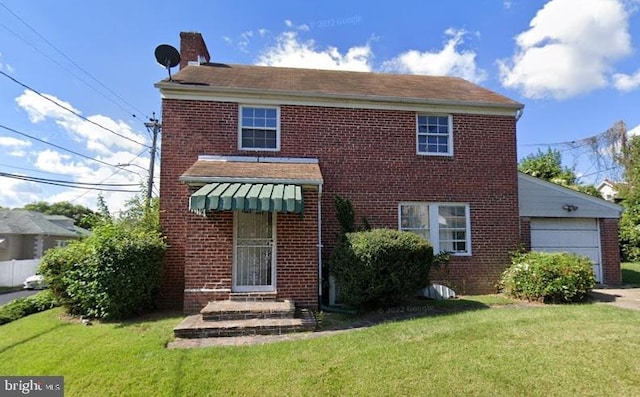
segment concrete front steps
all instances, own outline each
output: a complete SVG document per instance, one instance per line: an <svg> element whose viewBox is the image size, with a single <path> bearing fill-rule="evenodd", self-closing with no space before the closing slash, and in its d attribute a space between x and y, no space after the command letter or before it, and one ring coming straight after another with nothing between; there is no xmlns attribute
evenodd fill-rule
<svg viewBox="0 0 640 397"><path fill-rule="evenodd" d="M296 308L292 301L275 301L275 294L271 296L263 294L232 294L231 300L211 302L196 315L186 317L179 325L174 328L174 335L178 338L195 338L228 337L258 335L276 335L294 332L314 331L316 324L315 318L309 310Z"/></svg>

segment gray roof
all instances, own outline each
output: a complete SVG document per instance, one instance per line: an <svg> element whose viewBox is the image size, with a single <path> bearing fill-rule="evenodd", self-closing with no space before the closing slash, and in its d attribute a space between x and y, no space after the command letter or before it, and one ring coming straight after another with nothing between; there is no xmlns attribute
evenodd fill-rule
<svg viewBox="0 0 640 397"><path fill-rule="evenodd" d="M13 209L11 210L0 210L0 234L38 235L42 235L66 237L79 237L90 234L88 230L75 226L72 219L59 215L51 216L31 211L19 209Z"/></svg>

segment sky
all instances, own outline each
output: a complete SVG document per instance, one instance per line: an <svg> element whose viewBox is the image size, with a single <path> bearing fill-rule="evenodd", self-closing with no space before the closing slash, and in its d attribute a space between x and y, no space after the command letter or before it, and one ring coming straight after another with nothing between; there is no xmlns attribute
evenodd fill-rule
<svg viewBox="0 0 640 397"><path fill-rule="evenodd" d="M625 123L629 136L640 132L640 5L640 0L447 0L382 2L360 1L199 1L163 2L143 0L78 1L0 0L0 207L17 208L36 201L68 201L95 209L101 194L112 213L122 209L128 199L143 192L150 164L151 130L144 126L154 116L161 122L161 96L153 84L168 76L166 70L155 62L154 49L164 43L178 48L180 31L202 32L213 62L397 73L459 76L526 105L516 127L519 159L550 147L561 151L564 164L574 169L585 184L620 176L595 160L594 154L605 150L592 144L620 120ZM159 160L155 161L154 196L157 192ZM79 182L84 189L58 185ZM157 160L162 155L161 132Z"/></svg>

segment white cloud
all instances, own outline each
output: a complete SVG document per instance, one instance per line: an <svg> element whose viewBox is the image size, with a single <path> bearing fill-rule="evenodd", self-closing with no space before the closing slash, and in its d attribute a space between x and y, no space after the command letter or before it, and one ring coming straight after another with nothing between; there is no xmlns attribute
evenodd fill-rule
<svg viewBox="0 0 640 397"><path fill-rule="evenodd" d="M29 141L19 139L10 137L0 137L0 147L3 147L9 150L6 154L13 157L27 157L27 152L23 149L31 146L31 142Z"/></svg>
<svg viewBox="0 0 640 397"><path fill-rule="evenodd" d="M130 199L133 195L138 194L147 178L145 171L148 165L148 159L139 157L135 159L131 153L123 151L113 153L107 157L98 157L97 159L110 164L121 164L126 165L118 169L86 160L79 160L70 155L52 150L44 150L38 154L34 165L38 168L50 172L58 173L60 177L55 179L87 183L129 184L133 186L113 187L108 187L109 189L130 190L135 193L125 192L105 191L85 189L65 189L64 191L46 196L40 193L39 200L50 202L69 201L95 209L99 193L103 195L111 211L116 212L122 209L126 201Z"/></svg>
<svg viewBox="0 0 640 397"><path fill-rule="evenodd" d="M48 178L77 182L100 183L123 183L135 185L121 188L135 193L61 188L39 185L41 190L33 195L23 195L24 199L19 199L24 186L34 185L33 183L13 184L0 194L0 205L21 206L32 201L41 200L50 202L67 201L95 208L98 194L102 194L111 210L115 212L121 209L126 201L141 190L140 185L147 177L145 171L148 166L148 157L140 157L139 153L144 152L145 148L133 142L99 127L95 123L137 142L146 143L148 137L135 131L126 123L100 114L87 116L88 121L74 115L30 91L26 91L15 99L19 107L25 110L31 122L38 123L53 121L77 144L68 148L109 164L123 164L136 163L139 168L124 167L120 169L112 167L64 152L50 149L35 151L29 155L33 160L33 166L41 170L60 175ZM77 113L81 113L74 106L51 95L45 95L50 99ZM56 135L44 138L59 144L63 138L58 131L54 131ZM17 142L0 140L0 146Z"/></svg>
<svg viewBox="0 0 640 397"><path fill-rule="evenodd" d="M539 10L530 23L530 28L516 36L517 49L511 59L498 61L502 86L519 90L525 97L538 98L552 97L558 99L564 99L604 87L608 85L613 62L629 54L631 50L628 22L629 15L619 0L583 0L578 3L572 0L552 0Z"/></svg>
<svg viewBox="0 0 640 397"><path fill-rule="evenodd" d="M12 178L2 177L0 181L2 184L2 189L0 189L0 206L7 208L18 207L22 207L26 204L37 201L42 199L42 190L41 185L34 183Z"/></svg>
<svg viewBox="0 0 640 397"><path fill-rule="evenodd" d="M432 75L447 75L460 77L475 82L480 82L486 79L487 75L485 71L477 67L475 60L477 54L473 51L465 50L459 50L458 47L464 43L464 36L468 33L463 30L458 30L450 28L444 33L449 37L440 51L429 51L421 52L417 50L409 50L390 60L383 63L382 69L389 72L415 74Z"/></svg>
<svg viewBox="0 0 640 397"><path fill-rule="evenodd" d="M632 137L640 135L640 125L637 126L627 131L627 135L628 137Z"/></svg>
<svg viewBox="0 0 640 397"><path fill-rule="evenodd" d="M613 83L616 89L623 91L631 91L636 89L640 87L640 69L631 75L619 73L613 74Z"/></svg>
<svg viewBox="0 0 640 397"><path fill-rule="evenodd" d="M5 70L10 74L15 72L15 69L10 65L6 63L0 62L0 70ZM0 53L0 60L2 59L2 53Z"/></svg>
<svg viewBox="0 0 640 397"><path fill-rule="evenodd" d="M336 47L330 46L324 49L318 49L314 40L303 41L299 40L296 32L288 32L284 32L277 37L276 44L265 49L259 56L256 61L257 65L294 67L320 69L362 71L372 71L371 63L373 58L373 53L369 45L351 47L343 55Z"/></svg>
<svg viewBox="0 0 640 397"><path fill-rule="evenodd" d="M31 142L30 141L9 137L0 137L0 146L11 148L23 148L31 146Z"/></svg>
<svg viewBox="0 0 640 397"><path fill-rule="evenodd" d="M92 171L92 169L84 164L84 160L78 161L73 161L73 157L68 154L64 154L48 149L38 153L34 164L37 168L51 172L67 176L79 177L80 176L86 175Z"/></svg>
<svg viewBox="0 0 640 397"><path fill-rule="evenodd" d="M31 91L25 90L16 100L17 104L26 111L31 122L38 123L50 119L67 131L77 141L83 143L88 150L104 155L121 148L127 149L133 152L138 151L143 148L134 142L146 143L146 137L133 131L129 125L122 121L117 121L102 115L93 115L86 117L87 121L50 102L53 101L79 114L82 113L70 104L51 95L42 94L51 100L45 99ZM117 132L120 136L112 133ZM98 125L105 127L107 129L102 128Z"/></svg>

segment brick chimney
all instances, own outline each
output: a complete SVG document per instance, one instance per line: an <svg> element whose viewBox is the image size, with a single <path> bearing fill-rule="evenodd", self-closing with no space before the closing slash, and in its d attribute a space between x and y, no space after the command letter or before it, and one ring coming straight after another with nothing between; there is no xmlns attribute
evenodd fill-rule
<svg viewBox="0 0 640 397"><path fill-rule="evenodd" d="M209 62L210 56L203 38L201 34L197 32L180 32L180 58L181 56L180 65L180 70L187 66L191 62L196 62L199 64L205 62Z"/></svg>

